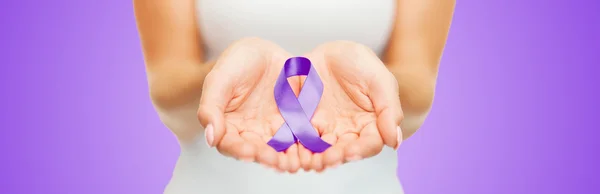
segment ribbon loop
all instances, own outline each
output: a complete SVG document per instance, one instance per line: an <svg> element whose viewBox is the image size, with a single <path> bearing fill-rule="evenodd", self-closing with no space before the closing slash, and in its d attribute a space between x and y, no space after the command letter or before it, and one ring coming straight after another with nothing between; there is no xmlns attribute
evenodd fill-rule
<svg viewBox="0 0 600 194"><path fill-rule="evenodd" d="M276 151L280 152L285 150L295 143L298 142L308 149L316 153L321 153L331 146L331 145L321 139L319 134L310 122L321 98L323 91L323 84L316 71L309 59L302 57L294 57L287 60L275 84L274 93L276 103L285 122L278 130L273 137L267 144L274 148ZM299 95L297 99L287 79L294 76L307 76Z"/></svg>

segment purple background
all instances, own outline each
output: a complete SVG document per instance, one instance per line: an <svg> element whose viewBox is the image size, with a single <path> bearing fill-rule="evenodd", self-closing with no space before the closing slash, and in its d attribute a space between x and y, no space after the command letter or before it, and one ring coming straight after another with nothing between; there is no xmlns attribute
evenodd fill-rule
<svg viewBox="0 0 600 194"><path fill-rule="evenodd" d="M437 94L434 109L422 130L401 147L399 174L408 194L465 194L470 193L503 194L562 193L585 194L600 193L599 127L593 122L598 121L600 71L600 2L578 0L459 0L454 21L441 67ZM13 194L101 194L162 193L178 155L178 145L171 134L159 121L149 101L141 52L130 0L66 0L44 1L3 1L0 10L1 38L0 105L2 109L0 139L0 193Z"/></svg>

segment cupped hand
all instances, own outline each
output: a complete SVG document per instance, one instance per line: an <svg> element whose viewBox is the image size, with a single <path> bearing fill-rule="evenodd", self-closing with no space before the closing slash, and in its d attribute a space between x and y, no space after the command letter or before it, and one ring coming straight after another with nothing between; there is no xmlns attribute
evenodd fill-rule
<svg viewBox="0 0 600 194"><path fill-rule="evenodd" d="M232 44L218 59L214 67L205 78L198 113L198 117L201 123L205 128L205 135L208 144L217 148L221 154L243 161L257 162L282 171L294 171L300 168L297 144L293 145L285 152L277 152L266 144L284 122L274 100L274 84L285 61L291 56L278 46L270 42L255 38L248 38ZM299 78L289 78L293 90L297 95L299 88Z"/></svg>
<svg viewBox="0 0 600 194"><path fill-rule="evenodd" d="M377 155L386 145L395 149L400 145L402 137L399 126L403 118L403 115L399 99L399 91L398 84L395 78L377 56L369 48L356 43L345 41L337 41L321 45L305 56L311 60L324 84L324 91L321 100L311 121L324 140L333 145L323 153L313 154L307 149L300 145L299 152L301 167L306 170L313 169L317 171L322 171L328 167L334 167L343 163L367 158Z"/></svg>

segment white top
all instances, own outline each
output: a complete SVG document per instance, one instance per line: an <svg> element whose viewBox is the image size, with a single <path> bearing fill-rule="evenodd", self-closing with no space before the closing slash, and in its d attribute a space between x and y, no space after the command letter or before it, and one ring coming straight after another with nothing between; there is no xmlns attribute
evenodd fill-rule
<svg viewBox="0 0 600 194"><path fill-rule="evenodd" d="M349 40L363 44L380 54L386 45L392 28L395 15L395 0L197 0L198 22L209 60L216 57L231 43L241 38L253 36L273 41L294 55L302 55L325 42L337 40ZM194 145L182 145L182 152L177 164L171 181L165 190L165 194L403 194L400 184L396 177L397 155L392 149L386 148L377 157L342 165L335 169L329 169L320 174L301 170L295 174L282 174L253 163L246 163L234 160L221 155L213 148L208 148L202 134L198 134L198 142ZM177 128L200 128L195 116L195 106L178 112L158 112L165 125L173 130Z"/></svg>

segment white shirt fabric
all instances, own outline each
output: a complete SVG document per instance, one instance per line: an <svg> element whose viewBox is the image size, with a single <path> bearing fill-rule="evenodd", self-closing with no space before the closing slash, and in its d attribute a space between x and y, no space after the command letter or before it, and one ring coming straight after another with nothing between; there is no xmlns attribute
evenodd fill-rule
<svg viewBox="0 0 600 194"><path fill-rule="evenodd" d="M245 37L258 37L272 41L294 55L301 55L328 41L341 40L348 40L364 44L379 54L384 50L393 26L396 4L395 0L197 0L197 9L198 23L206 49L208 59L214 59L232 42ZM387 147L376 157L342 165L335 169L329 169L322 173L300 171L295 174L279 173L254 163L246 163L225 157L218 153L215 148L210 148L206 145L203 134L199 134L197 145L182 145L181 155L176 165L171 181L165 190L165 194L403 194L402 188L396 176L397 162L396 152ZM191 128L200 127L195 117L195 108L178 112L159 112L162 121L170 128Z"/></svg>

